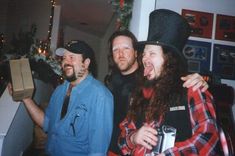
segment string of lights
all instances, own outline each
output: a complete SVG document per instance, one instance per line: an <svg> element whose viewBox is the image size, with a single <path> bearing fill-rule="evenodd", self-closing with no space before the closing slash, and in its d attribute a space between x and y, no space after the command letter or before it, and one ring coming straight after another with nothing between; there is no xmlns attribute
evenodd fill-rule
<svg viewBox="0 0 235 156"><path fill-rule="evenodd" d="M0 49L4 48L3 47L3 45L5 41L4 34L2 32L0 35Z"/></svg>
<svg viewBox="0 0 235 156"><path fill-rule="evenodd" d="M38 53L41 54L46 55L44 56L49 56L49 54L48 53L51 40L52 30L53 24L54 10L55 4L55 0L51 0L50 3L51 1L51 10L49 22L49 26L48 33L46 41L44 41L40 40L38 44L39 45L38 48Z"/></svg>
<svg viewBox="0 0 235 156"><path fill-rule="evenodd" d="M49 42L50 44L51 39L51 35L53 23L54 12L55 4L55 0L51 0L51 11L49 25L48 35L47 39Z"/></svg>

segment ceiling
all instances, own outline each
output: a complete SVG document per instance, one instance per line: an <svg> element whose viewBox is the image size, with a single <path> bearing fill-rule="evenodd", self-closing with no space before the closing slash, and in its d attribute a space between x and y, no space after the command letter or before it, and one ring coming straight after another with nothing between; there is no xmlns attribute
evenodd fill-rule
<svg viewBox="0 0 235 156"><path fill-rule="evenodd" d="M67 25L75 29L77 29L84 32L95 35L99 37L102 37L106 31L111 21L114 14L114 11L112 6L110 2L110 0L60 0L59 5L61 5L61 21L63 25Z"/></svg>

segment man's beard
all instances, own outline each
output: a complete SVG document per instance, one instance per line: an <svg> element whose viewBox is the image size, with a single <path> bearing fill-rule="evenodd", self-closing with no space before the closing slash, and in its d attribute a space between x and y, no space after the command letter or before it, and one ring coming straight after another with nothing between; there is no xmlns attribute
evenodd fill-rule
<svg viewBox="0 0 235 156"><path fill-rule="evenodd" d="M75 81L77 79L75 73L74 67L72 67L73 69L73 74L69 76L68 77L65 73L65 71L63 71L63 74L66 80L70 82Z"/></svg>
<svg viewBox="0 0 235 156"><path fill-rule="evenodd" d="M122 71L120 72L125 72L131 69L132 67L133 65L134 67L135 60L131 60L129 63L128 60L124 66L123 68L121 65L115 63L116 66L118 70Z"/></svg>

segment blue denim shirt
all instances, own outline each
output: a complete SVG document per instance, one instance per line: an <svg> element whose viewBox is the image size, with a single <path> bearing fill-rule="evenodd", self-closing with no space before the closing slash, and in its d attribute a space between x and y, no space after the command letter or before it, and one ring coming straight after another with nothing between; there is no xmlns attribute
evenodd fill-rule
<svg viewBox="0 0 235 156"><path fill-rule="evenodd" d="M100 82L95 79L89 74L82 82L74 87L73 88L70 96L70 100L68 110L66 115L61 121L60 115L66 91L70 83L66 81L61 85L57 87L52 96L49 104L46 110L45 115L43 129L48 135L48 139L46 148L48 153L53 156L102 156L106 155L110 141L112 132L113 122L113 97L109 90Z"/></svg>

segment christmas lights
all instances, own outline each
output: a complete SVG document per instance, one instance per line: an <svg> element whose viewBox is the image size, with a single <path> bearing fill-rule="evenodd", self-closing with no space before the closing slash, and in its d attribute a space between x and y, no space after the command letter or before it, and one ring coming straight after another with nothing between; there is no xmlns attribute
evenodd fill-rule
<svg viewBox="0 0 235 156"><path fill-rule="evenodd" d="M49 44L51 40L51 35L53 24L54 9L55 5L55 0L51 0L51 11L49 23L48 37L47 38Z"/></svg>

